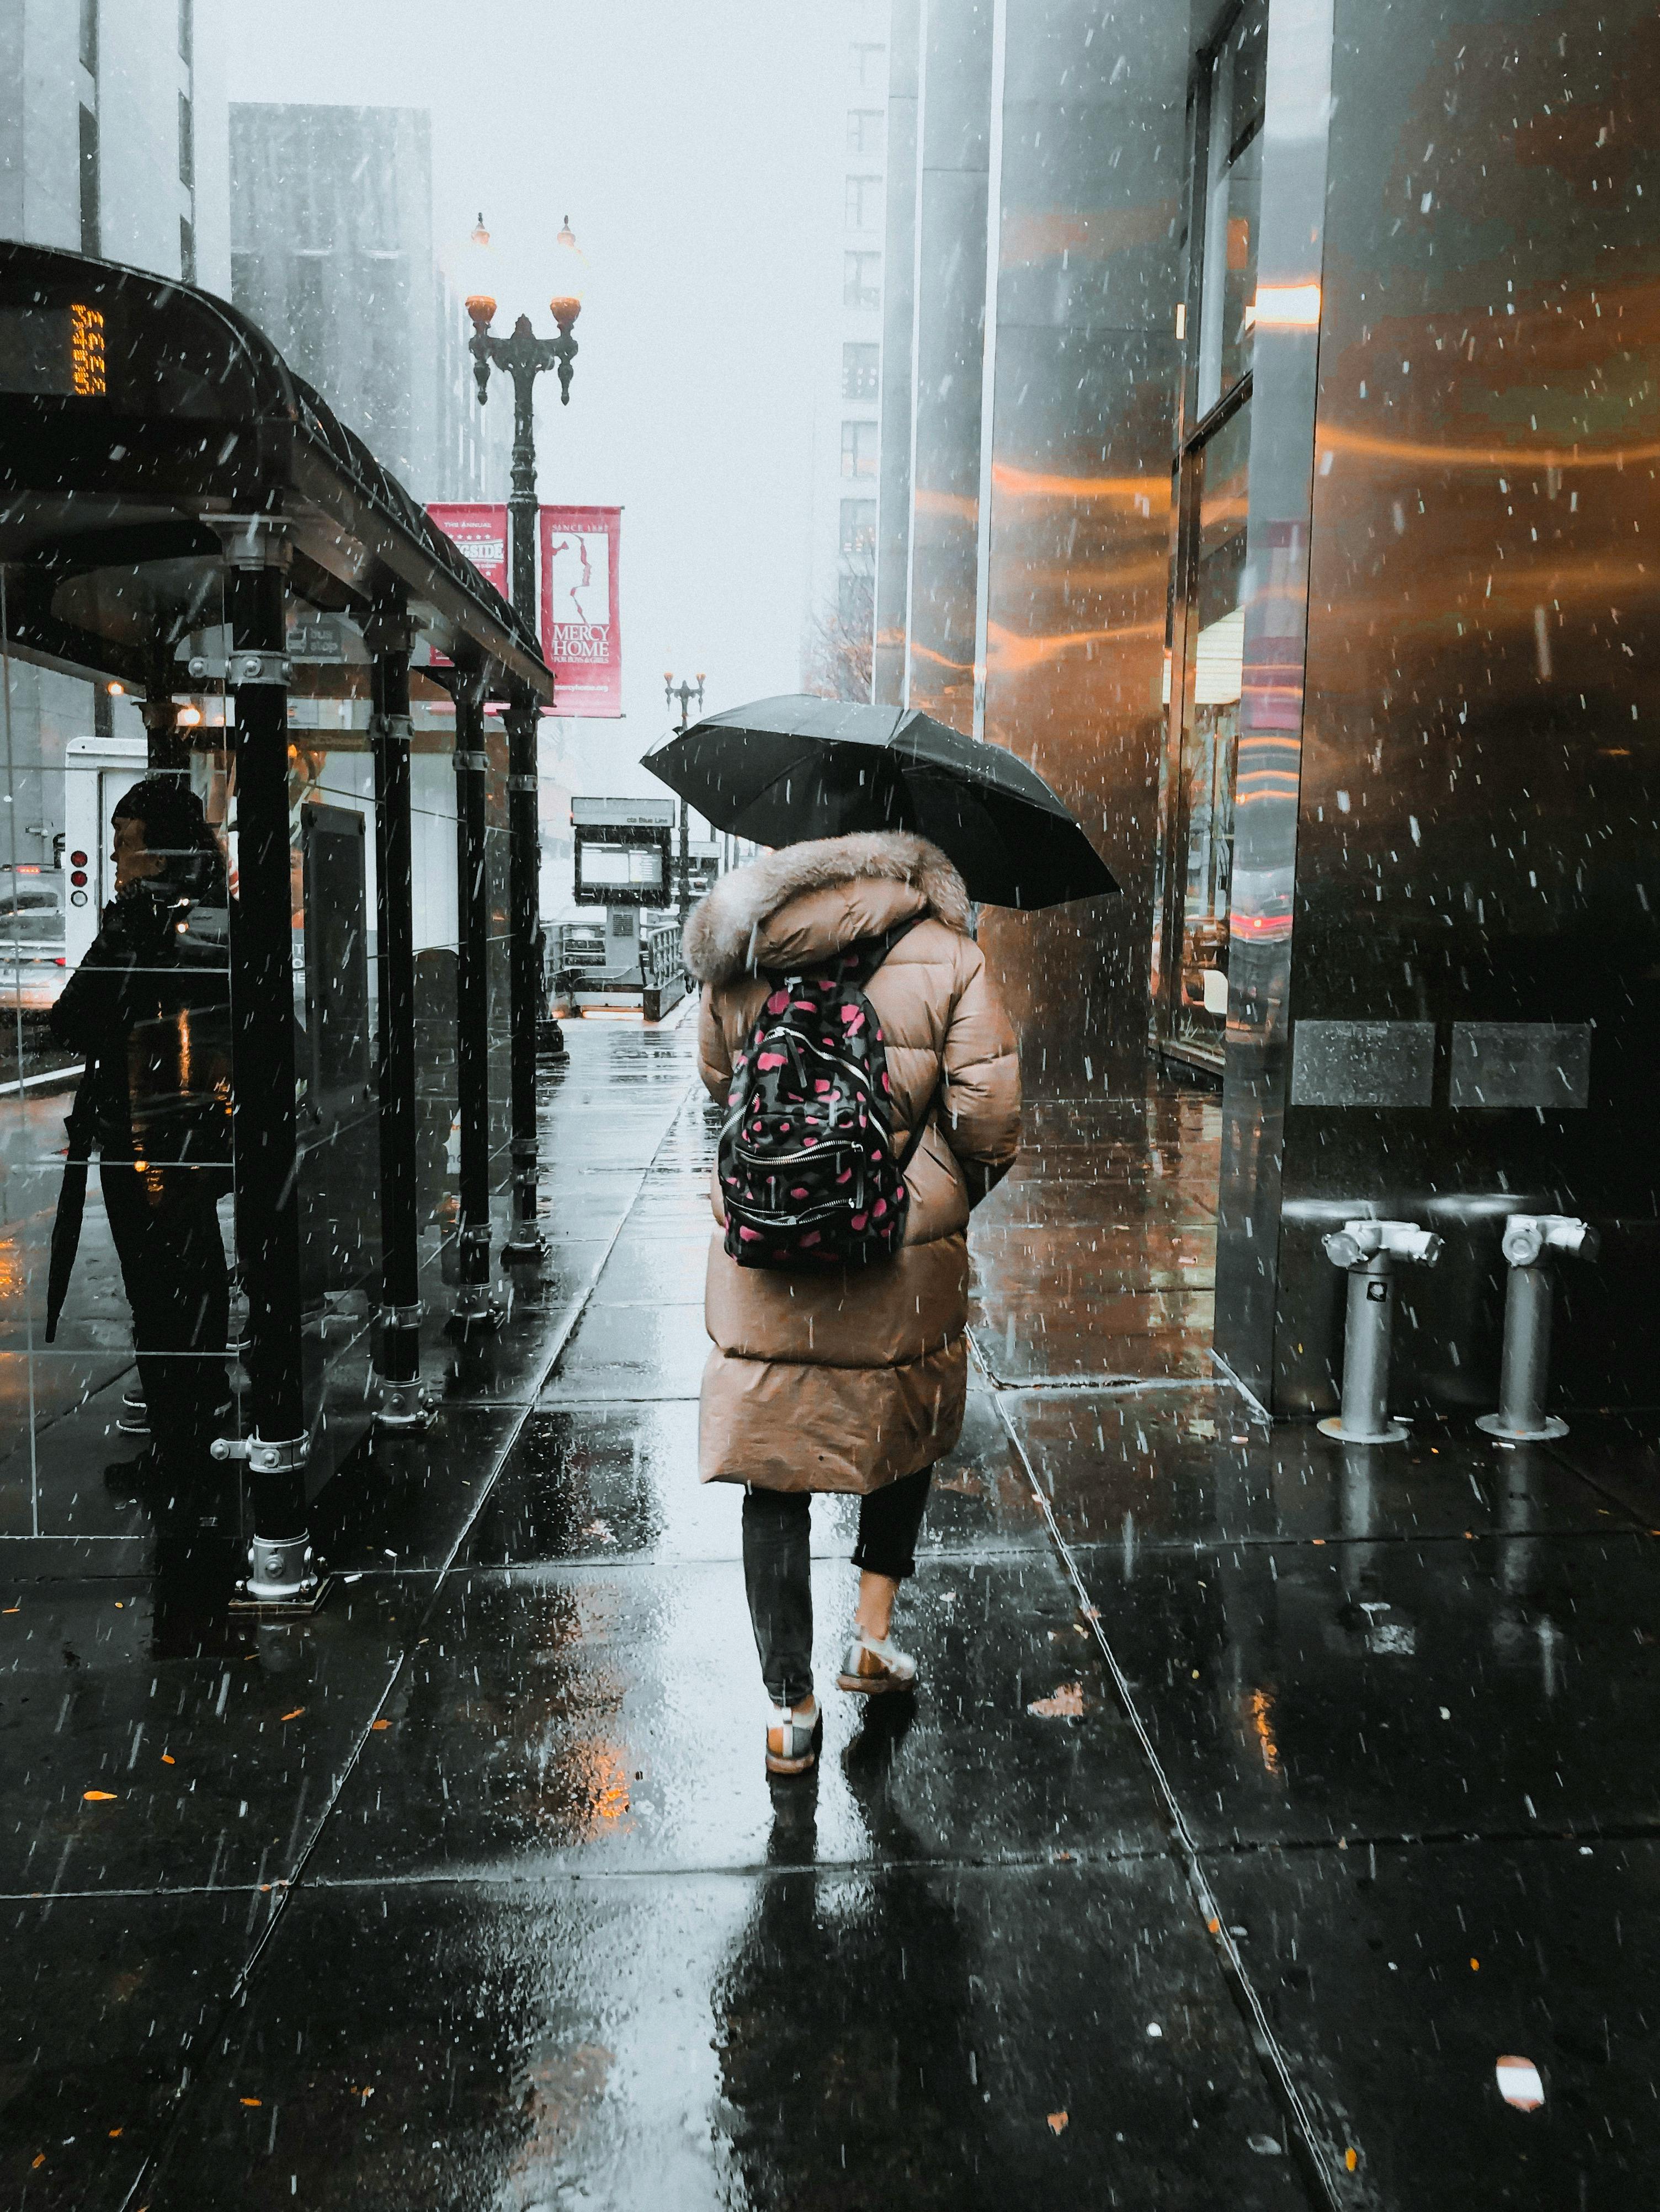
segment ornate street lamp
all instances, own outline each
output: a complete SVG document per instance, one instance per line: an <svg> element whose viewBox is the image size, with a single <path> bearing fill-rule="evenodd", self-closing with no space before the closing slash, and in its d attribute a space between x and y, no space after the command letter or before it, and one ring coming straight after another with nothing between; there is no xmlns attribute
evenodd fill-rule
<svg viewBox="0 0 1660 2212"><path fill-rule="evenodd" d="M665 672L666 702L672 709L678 698L679 704L678 731L684 733L689 724L689 709L694 699L701 714L704 696L704 674L697 673L695 688L684 679L676 687L672 672ZM688 916L690 865L689 848L689 810L686 799L683 796L680 801L678 831L679 856L678 916L683 931Z"/></svg>
<svg viewBox="0 0 1660 2212"><path fill-rule="evenodd" d="M465 303L475 331L470 343L480 404L486 403L492 368L509 374L515 393L510 500L510 596L514 609L532 636L537 634L536 549L538 518L533 409L535 380L544 370L557 369L562 404L568 404L577 344L571 333L581 307L586 265L566 218L556 240L550 308L560 334L554 339L537 338L528 318L521 313L505 340L489 331L497 307L489 238L481 215L466 254ZM537 1221L536 1048L546 986L538 951L539 867L538 711L533 697L514 694L508 708L511 1036L511 1114L514 1224L502 1257L533 1260L547 1249Z"/></svg>
<svg viewBox="0 0 1660 2212"><path fill-rule="evenodd" d="M511 520L511 599L516 612L535 630L535 547L537 509L533 398L536 378L546 370L557 369L562 404L568 404L577 346L571 330L581 312L587 264L566 218L554 244L554 284L550 306L560 334L554 339L538 338L526 315L520 314L505 340L489 330L497 309L489 236L481 214L467 252L465 307L475 328L470 344L480 404L486 403L492 368L512 377L514 392L514 427L509 510Z"/></svg>

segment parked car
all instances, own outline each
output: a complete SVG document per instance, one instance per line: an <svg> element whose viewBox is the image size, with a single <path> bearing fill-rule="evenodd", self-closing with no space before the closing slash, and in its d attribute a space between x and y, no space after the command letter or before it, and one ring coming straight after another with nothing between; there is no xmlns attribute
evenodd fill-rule
<svg viewBox="0 0 1660 2212"><path fill-rule="evenodd" d="M65 926L60 881L54 876L0 878L0 1003L9 1007L50 1003L65 980Z"/></svg>

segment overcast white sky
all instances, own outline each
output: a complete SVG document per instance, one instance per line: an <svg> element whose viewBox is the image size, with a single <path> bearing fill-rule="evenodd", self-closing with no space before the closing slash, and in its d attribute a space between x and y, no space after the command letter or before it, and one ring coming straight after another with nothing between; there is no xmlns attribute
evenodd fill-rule
<svg viewBox="0 0 1660 2212"><path fill-rule="evenodd" d="M581 732L580 787L592 792L661 788L629 769L664 727L661 672L707 671L711 708L797 687L806 595L813 395L836 303L827 289L824 80L816 60L836 13L830 0L338 0L297 15L258 0L221 0L228 28L230 98L421 106L432 111L436 236L461 243L481 207L505 264L498 329L522 309L549 335L544 251L566 212L593 267L570 406L562 410L552 376L538 386L538 492L542 498L624 506L622 583L626 720ZM509 392L496 386L489 404L511 407Z"/></svg>

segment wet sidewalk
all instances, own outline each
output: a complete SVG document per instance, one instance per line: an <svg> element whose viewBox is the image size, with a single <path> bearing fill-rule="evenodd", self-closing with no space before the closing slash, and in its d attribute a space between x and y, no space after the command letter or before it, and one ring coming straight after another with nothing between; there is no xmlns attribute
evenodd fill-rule
<svg viewBox="0 0 1660 2212"><path fill-rule="evenodd" d="M9 2015L0 2065L0 2201L21 2206L676 2207L1099 2206L1627 2206L1648 2201L1657 1974L1657 1470L1647 1446L1585 1420L1560 1445L1506 1451L1453 1432L1380 1452L1262 1425L1208 1370L1216 1109L1194 1092L1037 1110L1021 1166L976 1224L976 1372L963 1443L941 1471L899 1632L924 1668L915 1700L862 1705L830 1687L854 1589L848 1504L815 1506L815 1596L826 1740L815 1775L769 1784L738 1550L738 1494L694 1480L711 1114L692 1086L688 1035L587 1024L544 1099L553 1254L503 1340L471 1354L430 1437L379 1455L326 1530L331 1564L353 1577L311 1624L252 1631L200 1616L163 1573L13 1575L0 1617L9 1820L0 1832ZM1536 2065L1546 2103L1523 2114L1498 2094L1501 2054Z"/></svg>

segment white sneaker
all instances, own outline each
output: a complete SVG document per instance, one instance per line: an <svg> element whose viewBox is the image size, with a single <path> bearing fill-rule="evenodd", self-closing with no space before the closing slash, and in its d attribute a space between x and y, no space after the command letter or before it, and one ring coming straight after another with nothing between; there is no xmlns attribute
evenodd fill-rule
<svg viewBox="0 0 1660 2212"><path fill-rule="evenodd" d="M766 1734L765 1765L769 1771L778 1774L796 1774L809 1769L816 1761L818 1735L822 1724L822 1716L813 1698L797 1707L773 1706Z"/></svg>
<svg viewBox="0 0 1660 2212"><path fill-rule="evenodd" d="M857 1634L848 1644L837 1686L845 1692L866 1695L914 1689L918 1669L915 1658L899 1649L890 1637L880 1640Z"/></svg>

